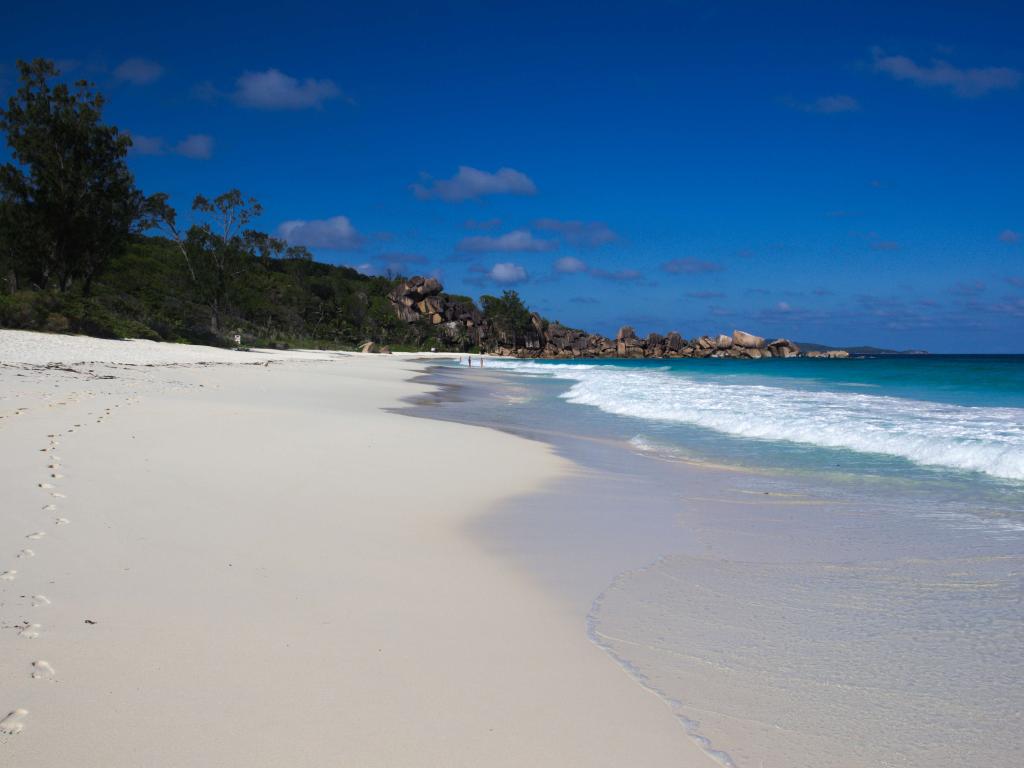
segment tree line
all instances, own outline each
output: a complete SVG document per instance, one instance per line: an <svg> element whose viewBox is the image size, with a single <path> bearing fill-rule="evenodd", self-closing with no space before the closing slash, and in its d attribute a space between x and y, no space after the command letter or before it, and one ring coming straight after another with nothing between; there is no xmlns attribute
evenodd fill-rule
<svg viewBox="0 0 1024 768"><path fill-rule="evenodd" d="M428 323L405 323L397 319L386 295L402 276L369 277L349 268L316 262L309 251L254 228L263 207L234 188L215 197L195 196L184 223L165 193L144 194L137 186L127 162L131 137L103 121L104 97L93 84L83 80L67 85L52 61L18 61L19 86L0 116L11 160L0 167L0 326L162 340L221 343L238 332L254 343L350 347L367 340L413 348L449 346L452 342ZM498 297L482 297L483 313L502 333L520 334L529 327L529 311L513 291Z"/></svg>

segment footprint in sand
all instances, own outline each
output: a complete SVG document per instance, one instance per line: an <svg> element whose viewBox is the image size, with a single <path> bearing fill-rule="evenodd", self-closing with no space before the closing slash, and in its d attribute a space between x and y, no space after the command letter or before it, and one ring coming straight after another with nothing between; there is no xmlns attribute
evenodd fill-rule
<svg viewBox="0 0 1024 768"><path fill-rule="evenodd" d="M11 712L0 721L0 733L11 735L20 733L24 728L24 721L28 714L27 710L19 708Z"/></svg>
<svg viewBox="0 0 1024 768"><path fill-rule="evenodd" d="M64 476L62 474L56 473L52 473L50 478L57 479L62 479Z"/></svg>
<svg viewBox="0 0 1024 768"><path fill-rule="evenodd" d="M58 492L51 492L51 496L55 498L62 498L60 499L66 498L66 495Z"/></svg>
<svg viewBox="0 0 1024 768"><path fill-rule="evenodd" d="M0 580L5 581L13 581L16 579L17 571L15 570L7 570L0 573Z"/></svg>
<svg viewBox="0 0 1024 768"><path fill-rule="evenodd" d="M71 521L69 519L62 517L60 517L55 519L55 525L62 525L67 524Z"/></svg>
<svg viewBox="0 0 1024 768"><path fill-rule="evenodd" d="M33 670L31 676L34 679L53 680L55 676L55 671L51 665L51 664L44 660L37 660L32 663Z"/></svg>
<svg viewBox="0 0 1024 768"><path fill-rule="evenodd" d="M42 531L38 531L29 534L25 537L29 539L36 540L45 537L46 533Z"/></svg>
<svg viewBox="0 0 1024 768"><path fill-rule="evenodd" d="M34 550L26 548L19 551L17 555L18 558L29 558L35 556Z"/></svg>
<svg viewBox="0 0 1024 768"><path fill-rule="evenodd" d="M53 484L45 482L38 483L38 487L47 490L51 490L55 488Z"/></svg>
<svg viewBox="0 0 1024 768"><path fill-rule="evenodd" d="M57 507L57 505L50 503L41 508L43 509L41 510L49 512L56 511Z"/></svg>
<svg viewBox="0 0 1024 768"><path fill-rule="evenodd" d="M50 599L44 595L39 594L32 596L32 607L39 607L44 606L52 604L51 603Z"/></svg>
<svg viewBox="0 0 1024 768"><path fill-rule="evenodd" d="M35 639L39 637L41 625L37 623L32 623L26 622L18 626L18 632L19 636L29 639Z"/></svg>

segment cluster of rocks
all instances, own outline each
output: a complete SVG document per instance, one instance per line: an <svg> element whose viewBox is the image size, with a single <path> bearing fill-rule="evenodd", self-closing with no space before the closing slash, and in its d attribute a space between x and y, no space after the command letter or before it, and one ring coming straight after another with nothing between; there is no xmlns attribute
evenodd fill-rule
<svg viewBox="0 0 1024 768"><path fill-rule="evenodd" d="M479 309L471 303L443 294L443 286L436 278L417 276L395 286L387 296L400 319L408 323L424 321L438 327L438 334L453 344L479 345L486 336L484 318Z"/></svg>
<svg viewBox="0 0 1024 768"><path fill-rule="evenodd" d="M637 358L743 358L749 359L794 357L800 354L799 346L784 338L769 342L763 338L737 329L730 335L723 334L716 337L704 336L688 339L673 330L664 336L654 332L644 338L638 337L631 326L621 327L614 339L569 328L553 322L541 331L538 349L522 355L520 350L501 347L494 350L496 354L517 356L532 356L548 358L604 357Z"/></svg>
<svg viewBox="0 0 1024 768"><path fill-rule="evenodd" d="M397 285L388 295L398 317L407 322L426 322L437 327L438 336L458 347L486 346L492 354L519 357L562 358L620 357L625 358L735 358L750 359L795 357L801 354L799 347L787 339L778 339L768 342L764 338L736 329L731 335L703 336L688 339L674 331L664 335L653 333L644 338L638 337L631 326L622 326L614 339L548 322L535 313L531 317L531 328L510 341L493 330L476 305L444 294L442 284L435 278L414 277ZM846 351L810 352L806 356L846 357Z"/></svg>

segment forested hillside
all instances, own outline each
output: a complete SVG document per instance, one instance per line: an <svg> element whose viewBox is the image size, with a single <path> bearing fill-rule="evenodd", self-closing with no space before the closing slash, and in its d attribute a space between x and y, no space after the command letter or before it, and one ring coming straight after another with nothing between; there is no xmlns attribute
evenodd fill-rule
<svg viewBox="0 0 1024 768"><path fill-rule="evenodd" d="M261 205L233 189L211 199L198 194L183 217L162 193L147 195L137 188L126 160L132 139L101 119L105 98L87 81L65 84L52 61L19 62L20 86L0 114L0 124L13 160L0 168L0 327L222 344L240 333L247 344L349 347L368 340L399 347L441 347L450 344L429 321L400 321L386 295L401 279L365 276L349 268L318 263L305 248L295 247L258 229Z"/></svg>

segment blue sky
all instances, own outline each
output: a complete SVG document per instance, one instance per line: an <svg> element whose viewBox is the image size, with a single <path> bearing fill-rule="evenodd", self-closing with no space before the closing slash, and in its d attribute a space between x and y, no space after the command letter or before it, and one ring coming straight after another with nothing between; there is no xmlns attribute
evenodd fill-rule
<svg viewBox="0 0 1024 768"><path fill-rule="evenodd" d="M677 330L686 335L743 329L800 340L951 351L1024 352L1024 47L1020 43L1024 11L1015 3L703 3L293 3L271 12L251 3L141 4L21 3L4 11L8 33L0 49L0 93L14 89L14 60L42 56L60 61L69 76L93 79L109 97L107 116L138 142L130 161L144 192L167 191L180 211L200 192L211 196L234 186L265 204L261 227L310 246L320 259L373 271L438 274L449 291L478 296L514 286L545 317L608 334L627 321L643 332Z"/></svg>

